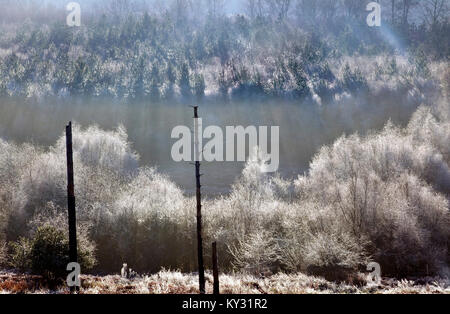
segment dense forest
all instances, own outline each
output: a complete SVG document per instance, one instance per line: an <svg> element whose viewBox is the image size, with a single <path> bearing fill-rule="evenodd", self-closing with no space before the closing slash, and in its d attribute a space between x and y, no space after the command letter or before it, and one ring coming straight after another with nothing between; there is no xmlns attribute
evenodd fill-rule
<svg viewBox="0 0 450 314"><path fill-rule="evenodd" d="M430 63L447 61L450 54L448 4L445 0L414 1L410 0L382 1L382 27L369 27L366 22L366 2L357 0L330 1L286 0L251 0L239 2L241 14L227 14L225 1L216 0L198 1L180 0L164 2L115 0L100 2L81 1L81 27L67 27L64 2L19 1L23 5L4 4L1 14L0 57L0 95L7 96L41 97L51 95L108 97L133 99L199 101L206 95L220 98L281 97L292 99L320 99L324 101L344 92L354 94L366 91L398 74L401 80L395 79L396 84L411 84L419 78L428 79ZM366 57L356 64L348 57ZM403 56L403 67L399 65L396 56Z"/></svg>

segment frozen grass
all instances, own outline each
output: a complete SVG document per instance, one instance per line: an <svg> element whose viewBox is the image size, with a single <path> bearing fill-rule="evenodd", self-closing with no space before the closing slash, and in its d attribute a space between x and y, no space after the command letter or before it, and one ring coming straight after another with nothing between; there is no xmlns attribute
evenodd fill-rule
<svg viewBox="0 0 450 314"><path fill-rule="evenodd" d="M407 280L383 279L380 285L366 284L359 286L332 283L321 278L298 274L281 274L262 279L249 275L237 274L220 276L221 294L450 294L450 281L432 277ZM198 294L198 277L194 274L185 274L163 270L156 274L137 278L130 280L124 279L117 275L103 277L91 276L82 276L82 294ZM23 275L12 273L0 273L0 294L12 294L16 293L35 294L67 294L69 289L61 287L54 290L47 289L41 281L40 277ZM206 290L207 294L212 294L212 274L206 273Z"/></svg>

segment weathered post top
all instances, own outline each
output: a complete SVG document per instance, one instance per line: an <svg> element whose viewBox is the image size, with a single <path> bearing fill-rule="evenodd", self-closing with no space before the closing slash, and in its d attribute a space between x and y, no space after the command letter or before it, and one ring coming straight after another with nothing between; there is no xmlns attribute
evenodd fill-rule
<svg viewBox="0 0 450 314"><path fill-rule="evenodd" d="M193 106L194 110L194 118L197 119L198 119L198 106Z"/></svg>

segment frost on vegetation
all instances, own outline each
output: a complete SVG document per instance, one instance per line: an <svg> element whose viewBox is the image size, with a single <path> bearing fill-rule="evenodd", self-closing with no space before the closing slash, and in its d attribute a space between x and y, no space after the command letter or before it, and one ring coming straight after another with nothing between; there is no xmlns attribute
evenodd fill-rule
<svg viewBox="0 0 450 314"><path fill-rule="evenodd" d="M311 163L309 172L292 181L264 174L264 159L250 159L229 194L204 201L204 242L217 241L221 252L221 268L262 276L284 272L307 272L324 276L334 269L346 270L350 277L370 261L381 263L384 274L395 276L448 274L449 208L450 175L449 160L450 126L443 111L423 106L415 114L404 130L388 123L382 131L364 136L354 135L342 137L319 151ZM118 264L128 263L139 273L155 272L165 267L189 271L195 269L195 202L168 178L152 168L138 167L138 154L133 151L123 128L107 132L94 126L86 129L74 128L75 181L80 229L95 251L100 270L115 272ZM64 137L55 146L46 149L29 145L18 145L0 140L0 239L3 248L6 240L15 241L22 237L31 237L36 227L44 224L61 225L66 204L65 159Z"/></svg>

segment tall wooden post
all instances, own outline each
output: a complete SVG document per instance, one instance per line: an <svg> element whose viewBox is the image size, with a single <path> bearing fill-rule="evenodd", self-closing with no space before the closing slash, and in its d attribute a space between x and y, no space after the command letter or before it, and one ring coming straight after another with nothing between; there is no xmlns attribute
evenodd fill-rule
<svg viewBox="0 0 450 314"><path fill-rule="evenodd" d="M67 164L67 172L68 184L67 188L68 200L68 206L69 240L69 254L70 262L78 263L77 254L77 239L76 222L76 218L74 184L73 154L72 141L72 124L70 121L66 128L66 142ZM71 288L71 292L76 289Z"/></svg>
<svg viewBox="0 0 450 314"><path fill-rule="evenodd" d="M202 207L201 200L201 184L200 177L201 179L200 168L200 157L201 155L200 140L199 136L203 136L199 132L199 127L198 106L194 106L194 132L195 164L196 186L197 212L197 234L198 256L199 285L200 293L205 294L206 293L205 284L205 276L203 256L202 223L202 215L201 211Z"/></svg>
<svg viewBox="0 0 450 314"><path fill-rule="evenodd" d="M217 244L215 241L212 245L212 255L213 273L214 283L213 294L215 295L219 295L220 293L219 275L218 264L217 248Z"/></svg>

